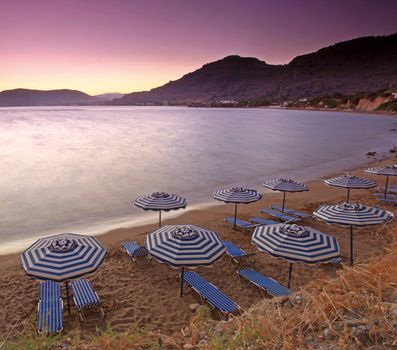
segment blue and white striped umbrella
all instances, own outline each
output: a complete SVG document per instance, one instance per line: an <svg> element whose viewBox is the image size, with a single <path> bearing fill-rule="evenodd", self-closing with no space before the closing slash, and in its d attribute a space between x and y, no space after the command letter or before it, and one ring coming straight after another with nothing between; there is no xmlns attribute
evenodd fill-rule
<svg viewBox="0 0 397 350"><path fill-rule="evenodd" d="M326 205L320 206L317 210L313 212L314 217L327 223L350 227L350 235L351 265L353 265L353 227L357 227L359 228L372 225L376 225L388 222L394 218L394 214L388 211L379 208L367 206L356 203L342 203L344 204L330 205Z"/></svg>
<svg viewBox="0 0 397 350"><path fill-rule="evenodd" d="M227 203L235 203L234 225L234 229L236 228L237 210L237 204L246 204L258 201L262 198L262 195L255 190L250 189L246 189L242 187L236 187L238 186L230 188L217 190L214 194L214 199Z"/></svg>
<svg viewBox="0 0 397 350"><path fill-rule="evenodd" d="M378 185L373 181L368 179L360 178L356 176L349 174L344 175L327 179L324 181L327 185L335 187L341 187L347 189L347 202L349 202L350 192L351 189L368 189L376 187Z"/></svg>
<svg viewBox="0 0 397 350"><path fill-rule="evenodd" d="M186 208L187 202L185 198L179 196L174 194L170 194L166 192L156 192L140 196L136 199L134 203L136 206L145 210L159 211L159 227L161 227L161 211L166 211L175 210L183 208Z"/></svg>
<svg viewBox="0 0 397 350"><path fill-rule="evenodd" d="M394 166L388 166L374 167L366 169L365 172L370 174L386 176L386 181L384 194L384 198L386 198L387 194L389 179L390 176L397 176L397 164L392 165Z"/></svg>
<svg viewBox="0 0 397 350"><path fill-rule="evenodd" d="M269 179L264 181L263 186L274 191L278 191L283 192L282 212L284 212L286 191L287 192L299 192L308 191L308 189L307 185L295 181L291 179L288 179L279 178L275 179Z"/></svg>
<svg viewBox="0 0 397 350"><path fill-rule="evenodd" d="M57 282L66 282L69 312L70 310L68 287L67 281L94 272L102 263L106 255L106 250L100 242L94 237L70 233L64 233L39 239L21 254L22 265L27 274L34 278L42 280L51 280Z"/></svg>
<svg viewBox="0 0 397 350"><path fill-rule="evenodd" d="M184 267L189 267L208 266L212 264L221 257L225 253L226 249L217 233L192 225L166 225L147 236L147 248L150 255L154 257L159 261L167 264L174 268L182 268L181 281L181 297L182 295Z"/></svg>
<svg viewBox="0 0 397 350"><path fill-rule="evenodd" d="M297 262L302 262L308 264L313 264L322 263L339 260L340 256L339 246L336 238L330 236L314 229L310 227L299 226L294 224L276 224L274 225L260 226L256 228L252 236L252 243L256 245L260 251L264 251L273 257L285 259L290 262L290 267L288 277L288 286L289 288L292 269L292 263Z"/></svg>

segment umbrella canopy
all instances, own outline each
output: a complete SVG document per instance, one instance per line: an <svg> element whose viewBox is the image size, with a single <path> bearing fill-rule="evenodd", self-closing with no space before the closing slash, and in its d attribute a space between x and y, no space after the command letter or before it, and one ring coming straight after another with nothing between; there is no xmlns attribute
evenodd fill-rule
<svg viewBox="0 0 397 350"><path fill-rule="evenodd" d="M290 262L290 266L288 278L288 288L290 285L290 281L293 262L301 262L309 264L325 263L335 259L339 260L340 252L338 242L335 238L309 227L300 226L293 224L276 224L274 225L260 226L256 228L252 236L252 243L256 245L260 251L264 251L274 257L285 259Z"/></svg>
<svg viewBox="0 0 397 350"><path fill-rule="evenodd" d="M374 181L367 179L361 178L353 175L347 174L345 175L344 175L328 179L324 181L327 185L335 187L339 187L346 188L347 190L347 202L349 202L350 192L351 189L368 189L376 187L377 185Z"/></svg>
<svg viewBox="0 0 397 350"><path fill-rule="evenodd" d="M156 192L140 196L136 199L134 203L136 206L145 210L159 211L159 227L161 227L161 211L166 211L175 210L183 208L186 208L187 202L185 198L179 196L174 194L170 194L166 192Z"/></svg>
<svg viewBox="0 0 397 350"><path fill-rule="evenodd" d="M264 181L263 186L274 191L278 191L283 192L282 212L284 212L285 202L285 198L286 192L297 192L308 191L308 189L307 185L295 181L291 179L288 179L278 178L276 179L269 179Z"/></svg>
<svg viewBox="0 0 397 350"><path fill-rule="evenodd" d="M350 236L351 240L350 244L351 256L351 265L353 265L353 227L358 227L358 228L372 225L376 225L388 222L394 218L394 214L376 207L365 206L357 203L342 203L344 204L330 205L324 205L312 213L315 217L329 224L336 224L340 226L350 226Z"/></svg>
<svg viewBox="0 0 397 350"><path fill-rule="evenodd" d="M166 225L147 236L147 246L149 253L159 261L167 264L174 268L182 268L181 281L181 297L183 290L183 275L185 267L189 267L208 266L212 264L217 260L225 253L226 249L217 233L192 225Z"/></svg>
<svg viewBox="0 0 397 350"><path fill-rule="evenodd" d="M389 176L397 176L397 163L392 166L373 167L365 170L366 173L377 175L381 175L386 176L386 181L384 194L384 198L388 197L387 196L387 195Z"/></svg>
<svg viewBox="0 0 397 350"><path fill-rule="evenodd" d="M214 195L214 199L228 203L234 203L235 205L234 225L234 229L236 228L237 208L237 204L245 204L255 202L261 199L262 195L255 190L250 189L246 189L242 187L231 187L233 188L221 189L216 191Z"/></svg>
<svg viewBox="0 0 397 350"><path fill-rule="evenodd" d="M315 211L313 213L315 217L327 223L343 226L363 227L371 225L376 225L390 221L394 216L394 214L388 211L379 208L367 206L356 203L342 203L344 204L330 205L323 205Z"/></svg>
<svg viewBox="0 0 397 350"><path fill-rule="evenodd" d="M72 233L64 233L39 239L21 254L22 265L27 274L34 278L44 280L51 280L57 282L62 282L77 278L95 271L102 263L106 255L106 250L100 242L96 238ZM68 285L66 283L69 309L70 308L69 301Z"/></svg>

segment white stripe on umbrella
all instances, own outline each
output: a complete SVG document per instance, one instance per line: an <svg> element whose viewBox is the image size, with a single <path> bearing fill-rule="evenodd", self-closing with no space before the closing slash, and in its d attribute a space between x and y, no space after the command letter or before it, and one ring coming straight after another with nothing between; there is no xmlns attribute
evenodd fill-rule
<svg viewBox="0 0 397 350"><path fill-rule="evenodd" d="M166 192L156 192L140 196L135 200L134 204L138 207L145 210L159 211L159 227L161 227L161 211L166 211L175 210L183 208L186 208L187 202L185 198L179 196L174 194L170 194Z"/></svg>

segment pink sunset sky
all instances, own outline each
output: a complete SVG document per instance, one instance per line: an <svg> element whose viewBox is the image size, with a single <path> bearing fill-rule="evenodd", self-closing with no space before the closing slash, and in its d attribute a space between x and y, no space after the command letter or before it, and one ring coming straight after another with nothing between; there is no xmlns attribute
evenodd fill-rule
<svg viewBox="0 0 397 350"><path fill-rule="evenodd" d="M184 74L200 67L204 64L231 54L256 57L269 63L278 64L288 63L295 56L313 51L336 42L361 36L390 34L397 31L397 1L392 0L242 0L19 0L0 0L0 90L17 88L48 89L62 88L77 89L92 94L107 92L129 92L149 89L179 78Z"/></svg>

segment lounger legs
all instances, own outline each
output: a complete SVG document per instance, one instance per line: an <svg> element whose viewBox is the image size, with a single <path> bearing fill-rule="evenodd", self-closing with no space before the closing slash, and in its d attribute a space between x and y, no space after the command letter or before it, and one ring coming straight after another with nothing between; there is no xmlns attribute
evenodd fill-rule
<svg viewBox="0 0 397 350"><path fill-rule="evenodd" d="M84 309L80 309L82 310L78 310L78 315L81 321L81 322L85 323L86 322L86 318L84 313ZM100 304L98 305L100 314L100 319L103 320L106 314L105 313L101 305Z"/></svg>

